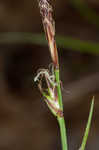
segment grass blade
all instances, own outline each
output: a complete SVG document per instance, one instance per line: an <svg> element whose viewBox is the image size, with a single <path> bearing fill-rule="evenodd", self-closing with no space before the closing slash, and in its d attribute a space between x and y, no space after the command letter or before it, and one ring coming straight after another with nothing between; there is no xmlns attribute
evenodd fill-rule
<svg viewBox="0 0 99 150"><path fill-rule="evenodd" d="M90 110L88 120L85 131L84 135L81 146L79 150L85 150L85 148L88 137L91 124L92 117L93 113L94 103L94 97L93 97Z"/></svg>

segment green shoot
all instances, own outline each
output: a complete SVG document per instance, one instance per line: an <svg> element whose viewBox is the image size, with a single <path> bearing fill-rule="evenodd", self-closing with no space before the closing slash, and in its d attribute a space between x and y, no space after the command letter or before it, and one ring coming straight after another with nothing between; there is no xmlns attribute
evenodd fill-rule
<svg viewBox="0 0 99 150"><path fill-rule="evenodd" d="M93 113L94 103L94 97L93 97L90 110L88 120L85 131L84 135L81 146L79 150L85 150L85 148L88 137L91 124L92 117Z"/></svg>

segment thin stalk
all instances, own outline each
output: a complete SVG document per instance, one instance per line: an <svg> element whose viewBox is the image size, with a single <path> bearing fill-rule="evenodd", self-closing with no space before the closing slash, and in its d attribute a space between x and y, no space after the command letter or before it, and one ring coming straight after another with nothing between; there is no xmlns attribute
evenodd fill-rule
<svg viewBox="0 0 99 150"><path fill-rule="evenodd" d="M91 124L92 117L93 113L94 103L94 97L93 97L90 110L88 120L85 131L84 135L81 146L79 150L85 150L85 148L88 137Z"/></svg>
<svg viewBox="0 0 99 150"><path fill-rule="evenodd" d="M66 130L64 117L60 118L59 116L57 119L59 124L61 136L62 150L68 150L67 139Z"/></svg>
<svg viewBox="0 0 99 150"><path fill-rule="evenodd" d="M58 122L59 124L61 137L62 149L64 150L68 150L67 137L66 132L66 128L65 123L64 116L62 117L57 117ZM57 87L58 99L60 106L61 110L63 111L62 95L61 92L60 80L59 73L59 69L56 69L55 72L56 81Z"/></svg>

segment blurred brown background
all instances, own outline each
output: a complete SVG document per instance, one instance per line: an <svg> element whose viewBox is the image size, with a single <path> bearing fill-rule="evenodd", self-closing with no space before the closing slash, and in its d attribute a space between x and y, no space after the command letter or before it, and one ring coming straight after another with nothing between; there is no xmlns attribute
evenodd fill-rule
<svg viewBox="0 0 99 150"><path fill-rule="evenodd" d="M0 105L0 150L55 150L61 149L60 137L56 120L49 111L44 102L42 97L39 92L36 85L33 81L35 75L38 68L47 68L51 61L50 55L47 46L42 46L35 44L3 43L3 38L0 37ZM63 49L59 48L59 54L61 73L61 79L63 83L63 93L64 111L67 128L69 146L69 150L75 150L79 149L87 120L92 96L95 95L95 105L93 119L86 150L99 150L99 141L98 143L99 135L99 126L98 128L99 120L99 108L99 100L99 56L94 54L94 55L87 53L82 53L79 51L74 51L70 48L71 49ZM99 12L99 0L66 0L58 1L54 0L53 5L55 14L54 14L56 25L56 34L74 38L86 41L94 42L98 43L99 39L99 24L98 20ZM35 0L0 0L0 35L5 33L10 32L24 32L39 33L43 32L37 1ZM87 10L91 9L95 13L97 17L95 18L92 14L88 14ZM9 39L10 33L5 38ZM84 1L86 10L83 5Z"/></svg>

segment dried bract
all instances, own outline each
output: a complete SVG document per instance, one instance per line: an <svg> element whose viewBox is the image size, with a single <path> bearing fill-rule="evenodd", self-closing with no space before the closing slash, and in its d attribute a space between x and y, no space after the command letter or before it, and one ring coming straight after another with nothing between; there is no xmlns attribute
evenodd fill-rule
<svg viewBox="0 0 99 150"><path fill-rule="evenodd" d="M39 71L37 75L34 79L35 83L36 81L38 82L38 86L41 93L44 97L45 98L45 102L46 102L49 108L54 115L59 117L63 117L63 112L60 108L60 107L57 94L57 89L56 91L57 84L55 83L55 79L54 74L50 74L50 72L46 69L43 69L39 70ZM43 82L45 82L46 86L43 85Z"/></svg>

